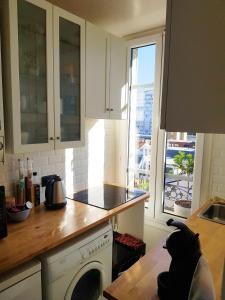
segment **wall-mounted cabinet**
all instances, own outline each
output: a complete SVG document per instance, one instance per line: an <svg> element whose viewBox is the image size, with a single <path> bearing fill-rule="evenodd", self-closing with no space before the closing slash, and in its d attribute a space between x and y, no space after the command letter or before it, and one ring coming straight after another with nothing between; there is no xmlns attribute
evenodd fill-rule
<svg viewBox="0 0 225 300"><path fill-rule="evenodd" d="M84 96L85 76L85 21L43 0L7 0L2 3L1 12L3 39L4 74L5 110L7 142L6 148L15 153L20 152L46 150L73 147L82 143L84 136L84 114L85 100Z"/></svg>
<svg viewBox="0 0 225 300"><path fill-rule="evenodd" d="M53 12L54 20L53 24L54 36L54 87L55 109L55 128L56 148L67 148L84 144L85 102L85 22L84 20L57 7L54 7Z"/></svg>
<svg viewBox="0 0 225 300"><path fill-rule="evenodd" d="M114 36L108 33L88 22L86 22L86 117L105 119L127 119L127 100L126 96L127 88L126 63L127 51L126 42L122 39Z"/></svg>
<svg viewBox="0 0 225 300"><path fill-rule="evenodd" d="M213 1L209 0L190 0L186 1L176 0L167 0L167 7L166 35L165 48L164 73L163 84L162 103L161 128L171 131L184 131L220 133L225 133L225 25L225 1L221 0L217 0Z"/></svg>

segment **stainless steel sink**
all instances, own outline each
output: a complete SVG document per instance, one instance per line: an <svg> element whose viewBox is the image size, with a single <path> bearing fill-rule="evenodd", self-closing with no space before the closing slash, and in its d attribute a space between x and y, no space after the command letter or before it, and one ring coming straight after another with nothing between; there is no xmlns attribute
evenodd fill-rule
<svg viewBox="0 0 225 300"><path fill-rule="evenodd" d="M199 217L215 222L223 224L225 224L225 204L212 204L209 206L203 211L199 214Z"/></svg>

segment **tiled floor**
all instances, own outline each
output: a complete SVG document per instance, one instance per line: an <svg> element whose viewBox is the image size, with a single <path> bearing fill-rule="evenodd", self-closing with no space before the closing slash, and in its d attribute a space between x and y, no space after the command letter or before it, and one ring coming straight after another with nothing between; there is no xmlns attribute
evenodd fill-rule
<svg viewBox="0 0 225 300"><path fill-rule="evenodd" d="M144 241L146 244L146 251L147 251L151 249L156 245L157 245L159 241L168 236L169 232L165 230L159 228L146 224L144 224Z"/></svg>

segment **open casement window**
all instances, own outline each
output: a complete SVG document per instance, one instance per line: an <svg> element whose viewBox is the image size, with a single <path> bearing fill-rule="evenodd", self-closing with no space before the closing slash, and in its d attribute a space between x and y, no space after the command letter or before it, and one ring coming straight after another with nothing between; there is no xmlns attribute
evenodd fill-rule
<svg viewBox="0 0 225 300"><path fill-rule="evenodd" d="M146 216L153 217L163 220L167 220L171 215L179 217L187 217L189 213L198 207L198 202L200 191L203 135L192 133L165 133L165 131L159 129L160 117L161 72L162 68L162 50L163 34L159 34L153 36L130 41L130 62L129 83L130 87L129 91L129 122L128 145L127 185L150 192L150 200L146 205ZM186 215L179 211L176 206L179 203L191 207Z"/></svg>
<svg viewBox="0 0 225 300"><path fill-rule="evenodd" d="M169 132L165 133L165 131L159 130L157 167L155 188L156 186L155 217L163 221L168 220L169 217L177 217L186 218L190 216L192 212L196 210L199 206L201 180L202 162L204 135L188 132Z"/></svg>

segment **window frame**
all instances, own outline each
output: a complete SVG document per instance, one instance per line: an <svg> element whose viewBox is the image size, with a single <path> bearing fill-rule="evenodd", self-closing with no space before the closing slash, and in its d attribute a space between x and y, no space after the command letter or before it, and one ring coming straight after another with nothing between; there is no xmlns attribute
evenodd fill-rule
<svg viewBox="0 0 225 300"><path fill-rule="evenodd" d="M134 48L150 45L156 45L155 65L154 88L154 93L152 123L152 139L151 158L150 179L154 177L156 173L157 167L157 159L158 137L158 132L160 121L160 102L161 80L162 72L163 44L163 32L160 33L139 38L128 41L128 56L129 76L128 81L129 87L128 100L128 127L127 150L127 165L126 182L128 182L128 177L129 155L129 141L130 119L130 111L131 105L130 101L131 93L131 58L131 49ZM150 216L154 218L155 201L150 200L155 199L155 195L156 191L155 186L155 180L150 180L149 184L149 188L151 191L151 195L149 202L149 208Z"/></svg>
<svg viewBox="0 0 225 300"><path fill-rule="evenodd" d="M155 205L154 218L159 221L163 222L167 221L170 217L179 220L183 221L186 219L169 213L163 212L163 203L164 199L163 195L164 191L164 172L165 160L166 138L166 134L165 130L159 129L158 150L158 159L156 177L156 192ZM195 211L195 210L199 208L200 200L201 179L202 171L203 152L204 138L204 134L196 133L196 149L194 161L193 183L194 183L193 187L192 200L191 213ZM160 199L160 201L156 201L156 199Z"/></svg>
<svg viewBox="0 0 225 300"><path fill-rule="evenodd" d="M134 39L128 41L128 56L127 60L128 64L128 85L129 89L128 94L128 129L127 140L126 183L128 183L129 151L129 147L130 113L131 105L130 101L131 97L131 82L132 78L131 73L132 73L131 66L131 50L134 48L155 44L156 45L155 66L154 93L152 123L152 140L149 189L151 193L148 206L145 213L145 219L150 222L153 221L164 224L171 217L178 220L184 221L185 219L181 217L163 212L163 206L164 196L163 198L164 184L165 146L166 134L165 130L160 129L161 96L162 88L162 83L164 55L164 40L165 36L163 30L162 32ZM196 152L194 166L193 182L194 182L191 212L195 211L199 207L200 199L202 168L203 154L204 134L196 133Z"/></svg>

